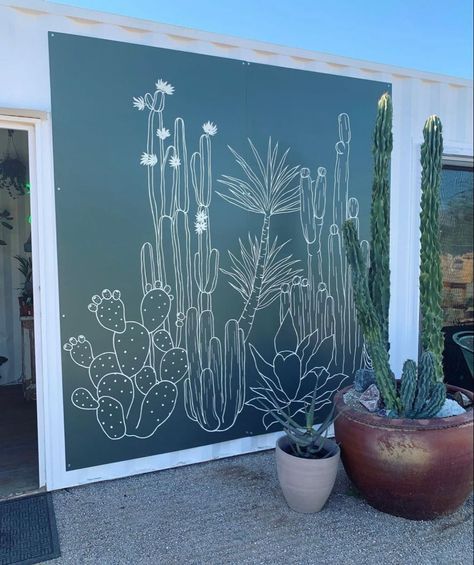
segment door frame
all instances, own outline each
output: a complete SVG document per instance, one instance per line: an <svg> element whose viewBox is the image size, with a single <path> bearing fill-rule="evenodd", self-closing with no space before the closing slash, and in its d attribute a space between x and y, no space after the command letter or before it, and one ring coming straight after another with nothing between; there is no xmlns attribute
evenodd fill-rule
<svg viewBox="0 0 474 565"><path fill-rule="evenodd" d="M30 199L32 252L33 262L33 298L35 307L34 324L36 380L36 404L38 439L38 488L49 488L54 475L53 461L58 454L58 439L62 434L62 415L57 414L58 408L63 404L57 400L62 397L62 389L58 391L57 387L61 384L61 378L57 371L57 354L58 348L54 339L54 333L59 338L57 263L54 200L54 188L52 178L52 153L49 115L44 112L0 108L0 128L26 131L28 136L29 171L31 188ZM56 315L58 323L51 324ZM53 437L52 430L56 430Z"/></svg>

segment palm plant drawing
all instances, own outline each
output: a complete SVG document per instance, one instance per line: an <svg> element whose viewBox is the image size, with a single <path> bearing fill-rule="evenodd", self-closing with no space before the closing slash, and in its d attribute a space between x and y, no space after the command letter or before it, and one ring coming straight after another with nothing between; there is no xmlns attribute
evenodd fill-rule
<svg viewBox="0 0 474 565"><path fill-rule="evenodd" d="M283 249L290 242L278 243L278 237L275 237L268 250L264 260L262 272L260 294L256 310L262 310L272 304L280 295L281 286L288 283L296 275L303 271L297 267L299 260L293 259L291 255L282 256ZM232 264L229 270L221 269L222 272L229 276L231 280L229 284L239 293L247 304L254 290L255 275L260 257L260 245L257 237L252 238L248 233L248 243L247 247L239 237L240 259L229 250L228 254Z"/></svg>
<svg viewBox="0 0 474 565"><path fill-rule="evenodd" d="M221 197L228 202L244 210L259 214L264 216L258 247L258 254L251 289L239 319L239 324L247 340L252 327L256 313L259 307L263 288L265 268L269 251L270 219L273 215L293 213L299 211L299 185L291 186L292 181L299 175L299 166L291 166L286 163L289 148L279 157L278 152L279 147L277 142L272 148L272 141L269 137L266 159L262 157L250 139L248 141L256 163L256 169L252 167L240 154L230 147L229 148L244 173L245 178L240 178L227 175L223 175L219 182L228 187L228 192L217 192Z"/></svg>

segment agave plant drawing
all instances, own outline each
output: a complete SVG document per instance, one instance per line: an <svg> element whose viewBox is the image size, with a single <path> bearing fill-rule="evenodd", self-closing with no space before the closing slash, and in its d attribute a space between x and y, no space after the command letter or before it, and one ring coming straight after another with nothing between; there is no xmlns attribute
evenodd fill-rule
<svg viewBox="0 0 474 565"><path fill-rule="evenodd" d="M315 400L315 407L317 411L332 403L332 399L342 382L349 378L341 372L334 355L335 341L334 333L322 339L318 329L299 341L291 311L288 310L274 338L274 357L269 363L250 342L249 346L259 378L259 386L249 388L255 395L245 403L263 412L262 422L266 430L280 420L275 416L283 412L294 418L303 413L315 389L323 391Z"/></svg>
<svg viewBox="0 0 474 565"><path fill-rule="evenodd" d="M239 320L239 325L247 339L252 328L254 319L261 299L263 287L263 277L269 251L270 221L272 216L299 211L299 186L291 186L292 182L299 173L299 165L291 167L287 162L289 147L280 157L278 153L279 144L272 145L271 137L269 138L266 157L262 157L250 139L248 140L256 164L254 168L238 153L233 148L229 147L237 163L243 171L245 178L239 178L227 175L223 175L219 182L228 188L228 192L217 192L221 197L228 202L242 209L264 216L258 247L258 253L254 271L252 285Z"/></svg>

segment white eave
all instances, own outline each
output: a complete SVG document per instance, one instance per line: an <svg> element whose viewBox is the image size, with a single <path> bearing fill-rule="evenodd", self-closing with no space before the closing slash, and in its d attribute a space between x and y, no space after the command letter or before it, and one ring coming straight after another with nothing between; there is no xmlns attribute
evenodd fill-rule
<svg viewBox="0 0 474 565"><path fill-rule="evenodd" d="M67 29L79 35L87 35L149 45L171 48L269 64L300 68L333 74L355 75L376 80L385 80L388 74L397 79L416 79L429 83L441 83L456 87L465 87L472 88L472 80L421 71L366 61L325 53L193 29L108 13L94 11L51 2L47 0L0 0L0 5L7 7L29 18L42 18L53 15L57 26L59 18L64 18ZM63 31L62 26L58 27L55 31ZM75 29L71 30L71 22Z"/></svg>

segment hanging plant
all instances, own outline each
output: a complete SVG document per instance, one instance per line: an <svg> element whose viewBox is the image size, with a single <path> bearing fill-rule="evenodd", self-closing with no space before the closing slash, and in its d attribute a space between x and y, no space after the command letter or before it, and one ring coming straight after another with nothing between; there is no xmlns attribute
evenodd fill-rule
<svg viewBox="0 0 474 565"><path fill-rule="evenodd" d="M14 130L8 130L8 136L7 147L3 159L0 160L0 189L6 190L11 198L16 199L17 197L25 195L25 191L27 180L27 167L20 158L13 139L14 134Z"/></svg>

